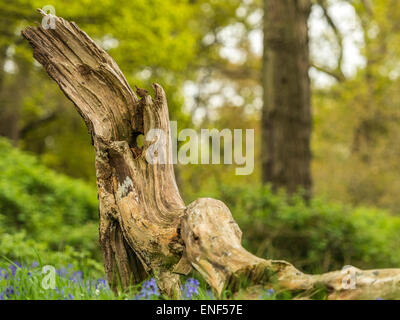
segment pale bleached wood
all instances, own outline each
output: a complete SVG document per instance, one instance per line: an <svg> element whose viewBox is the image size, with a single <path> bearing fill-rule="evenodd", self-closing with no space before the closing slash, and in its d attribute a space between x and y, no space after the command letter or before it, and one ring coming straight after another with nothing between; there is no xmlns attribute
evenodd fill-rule
<svg viewBox="0 0 400 320"><path fill-rule="evenodd" d="M158 165L147 164L142 148L138 147L135 138L141 134L146 134L151 128L158 128L169 134L168 108L164 90L157 84L153 85L155 95L153 99L146 91L138 89L141 97L136 96L117 65L112 58L72 22L68 22L61 18L55 17L56 29L45 29L41 26L26 28L22 34L29 42L33 48L34 56L45 68L48 74L56 81L63 92L74 104L88 126L95 150L97 182L100 207L100 240L105 260L105 268L109 281L115 287L119 279L125 287L133 283L138 283L150 275L157 277L163 290L172 295L172 290L179 290L178 275L170 272L181 258L184 247L178 233L178 228L184 209L184 205L176 185L172 164ZM185 265L184 258L180 265ZM163 278L169 279L165 284Z"/></svg>

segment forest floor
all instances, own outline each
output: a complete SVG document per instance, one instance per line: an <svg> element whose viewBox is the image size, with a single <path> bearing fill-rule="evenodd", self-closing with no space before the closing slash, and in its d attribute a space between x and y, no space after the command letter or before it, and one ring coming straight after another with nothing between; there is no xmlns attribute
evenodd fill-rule
<svg viewBox="0 0 400 320"><path fill-rule="evenodd" d="M170 300L160 292L153 277L136 286L124 291L120 290L115 294L110 288L105 278L93 276L89 266L81 270L75 270L72 265L56 269L52 266L43 266L40 262L24 263L12 262L4 258L0 263L0 300ZM189 277L182 277L182 295L180 299L187 300L217 300L213 293L201 278ZM224 293L221 299L272 300L291 299L290 294L282 292L278 293L272 288L267 289L259 286L248 289L244 289L233 295L228 292Z"/></svg>

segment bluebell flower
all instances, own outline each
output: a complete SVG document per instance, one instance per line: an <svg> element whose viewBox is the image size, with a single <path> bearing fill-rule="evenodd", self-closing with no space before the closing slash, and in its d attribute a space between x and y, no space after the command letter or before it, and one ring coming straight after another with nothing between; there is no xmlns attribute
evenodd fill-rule
<svg viewBox="0 0 400 320"><path fill-rule="evenodd" d="M199 281L193 278L189 278L186 282L184 286L181 286L182 296L185 299L192 300L193 298L193 296L198 295Z"/></svg>
<svg viewBox="0 0 400 320"><path fill-rule="evenodd" d="M158 287L154 278L152 278L149 280L144 282L142 286L141 291L141 292L133 298L136 300L141 300L143 299L148 300L159 296L160 294Z"/></svg>
<svg viewBox="0 0 400 320"><path fill-rule="evenodd" d="M56 274L61 277L65 277L67 274L67 269L65 268L60 268L56 270Z"/></svg>
<svg viewBox="0 0 400 320"><path fill-rule="evenodd" d="M267 295L270 296L274 295L275 292L274 289L271 288L267 290Z"/></svg>
<svg viewBox="0 0 400 320"><path fill-rule="evenodd" d="M89 281L91 280L87 280L86 283L86 288L88 293L90 293L90 292L93 286L94 287L96 285L96 281L95 280Z"/></svg>
<svg viewBox="0 0 400 320"><path fill-rule="evenodd" d="M8 298L9 298L14 294L14 290L13 287L9 286L11 287L7 287L4 292L4 295Z"/></svg>
<svg viewBox="0 0 400 320"><path fill-rule="evenodd" d="M7 270L3 268L0 268L0 278L2 278L6 280L9 278L9 274Z"/></svg>
<svg viewBox="0 0 400 320"><path fill-rule="evenodd" d="M32 269L33 268L35 268L39 266L39 263L35 261L31 264Z"/></svg>
<svg viewBox="0 0 400 320"><path fill-rule="evenodd" d="M17 269L22 267L22 265L17 262L14 262L14 264L11 264L9 267L9 268L11 272L12 277L15 277Z"/></svg>
<svg viewBox="0 0 400 320"><path fill-rule="evenodd" d="M275 293L275 292L273 288L269 288L263 295L259 296L259 299L267 299L265 298L272 297Z"/></svg>
<svg viewBox="0 0 400 320"><path fill-rule="evenodd" d="M57 294L62 296L63 298L64 296L64 292L63 288L59 289L57 286L55 289L55 291Z"/></svg>
<svg viewBox="0 0 400 320"><path fill-rule="evenodd" d="M107 280L102 278L101 278L97 280L96 286L96 290L107 289L109 288L107 282Z"/></svg>
<svg viewBox="0 0 400 320"><path fill-rule="evenodd" d="M71 277L70 275L70 280L74 283L78 283L82 281L83 279L83 272L81 271L75 271L77 272L72 272Z"/></svg>

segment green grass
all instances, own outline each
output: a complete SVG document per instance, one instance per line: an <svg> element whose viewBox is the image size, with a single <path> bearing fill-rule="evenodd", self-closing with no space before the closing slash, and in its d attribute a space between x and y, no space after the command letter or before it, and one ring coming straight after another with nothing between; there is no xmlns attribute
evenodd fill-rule
<svg viewBox="0 0 400 320"><path fill-rule="evenodd" d="M98 277L98 272L84 267L78 270L71 265L64 267L55 268L54 286L52 288L48 270L43 273L43 265L39 258L39 262L24 263L13 262L5 258L0 260L0 300L169 300L167 296L160 294L153 278L149 279L138 285L125 290L119 288L116 294L111 290L104 277ZM181 277L183 293L181 299L190 300L212 300L216 299L214 294L206 282L195 273L189 277ZM284 293L277 293L272 289L258 289L250 294L244 290L234 295L228 291L223 292L221 299L244 299L248 298L255 299L271 300L282 299L291 299L291 296Z"/></svg>

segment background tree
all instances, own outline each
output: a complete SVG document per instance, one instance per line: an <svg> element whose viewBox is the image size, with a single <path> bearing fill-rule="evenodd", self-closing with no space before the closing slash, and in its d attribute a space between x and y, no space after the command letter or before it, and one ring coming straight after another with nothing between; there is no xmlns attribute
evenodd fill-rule
<svg viewBox="0 0 400 320"><path fill-rule="evenodd" d="M384 207L396 212L399 204L397 195L400 189L398 160L399 154L397 139L400 103L397 87L399 86L399 31L398 26L400 3L393 1L377 1L325 1L325 10L318 10L318 14L330 22L321 37L315 39L314 43L320 39L327 39L327 46L336 59L331 64L315 50L313 56L314 64L331 77L332 81L328 86L314 85L313 103L314 107L314 122L313 149L315 157L313 164L313 171L316 190L328 198L354 204ZM351 14L341 18L338 9L340 5ZM357 67L351 70L348 65L350 59L357 60ZM351 56L345 54L352 45ZM352 17L352 23L347 21Z"/></svg>
<svg viewBox="0 0 400 320"><path fill-rule="evenodd" d="M311 2L307 0L264 0L264 23L263 94L264 105L262 115L262 148L261 152L262 172L262 179L264 183L271 182L274 188L284 188L290 193L297 192L299 187L303 187L308 198L311 192L311 174L310 170L311 156L310 146L311 124L310 83L308 72L310 64L309 59L308 32L307 22L311 8Z"/></svg>

